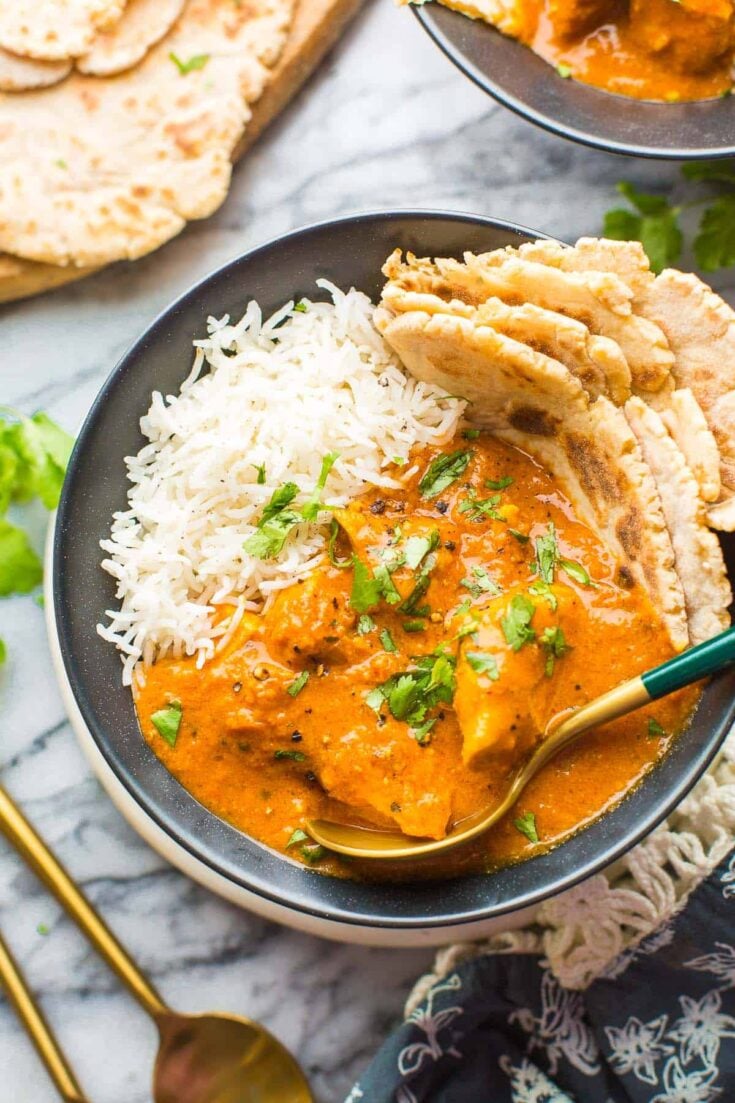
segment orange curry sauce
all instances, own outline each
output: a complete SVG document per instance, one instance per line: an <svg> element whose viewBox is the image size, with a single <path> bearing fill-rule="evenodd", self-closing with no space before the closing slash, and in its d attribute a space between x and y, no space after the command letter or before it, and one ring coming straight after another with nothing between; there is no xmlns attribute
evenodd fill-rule
<svg viewBox="0 0 735 1103"><path fill-rule="evenodd" d="M246 615L228 646L200 670L193 660L157 662L135 697L144 738L183 786L208 808L249 835L290 856L341 876L449 876L463 869L488 870L554 844L613 805L665 751L672 736L685 725L697 693L678 694L589 735L547 767L529 787L514 814L473 847L410 871L342 863L293 835L309 816L334 815L353 822L399 825L410 833L442 836L451 822L487 805L505 786L508 772L553 713L586 701L672 654L659 617L640 588L626 585L604 544L581 522L549 476L521 451L472 432L442 448L416 449L401 492L370 492L336 515L341 525L334 556L349 565L337 568L326 559L307 579L281 592L263 615ZM446 686L423 718L397 719L376 687L422 664ZM355 609L353 553L364 567L363 580L387 563L393 586L364 613ZM438 455L469 453L465 470L431 498L420 492L419 482ZM175 746L167 745L150 718L170 701L181 702L182 718ZM532 614L526 638L515 651L502 624L513 598ZM554 550L543 566L550 584L542 585L534 560L539 536ZM536 845L514 825L532 812L539 841ZM465 765L463 759L463 743L486 742L484 752ZM426 546L433 545L416 567L409 565Z"/></svg>
<svg viewBox="0 0 735 1103"><path fill-rule="evenodd" d="M735 5L732 0L526 0L522 5L523 26L519 38L557 68L561 74L608 91L639 99L670 102L699 100L720 96L732 89L735 48Z"/></svg>

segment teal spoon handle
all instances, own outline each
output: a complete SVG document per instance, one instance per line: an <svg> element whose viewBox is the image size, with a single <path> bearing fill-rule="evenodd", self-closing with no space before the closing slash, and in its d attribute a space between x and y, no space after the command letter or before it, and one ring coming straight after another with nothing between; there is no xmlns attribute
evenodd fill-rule
<svg viewBox="0 0 735 1103"><path fill-rule="evenodd" d="M642 682L651 699L658 699L703 678L716 673L728 665L735 662L735 625L715 637L685 651L664 663L641 675Z"/></svg>

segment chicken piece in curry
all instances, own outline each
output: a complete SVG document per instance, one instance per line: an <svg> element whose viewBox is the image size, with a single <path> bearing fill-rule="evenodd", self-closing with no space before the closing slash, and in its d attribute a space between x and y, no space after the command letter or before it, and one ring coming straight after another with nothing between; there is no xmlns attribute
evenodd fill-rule
<svg viewBox="0 0 735 1103"><path fill-rule="evenodd" d="M732 88L735 51L735 0L517 0L518 37L566 75L614 93L647 100L674 102L712 98L725 94Z"/></svg>
<svg viewBox="0 0 735 1103"><path fill-rule="evenodd" d="M289 855L333 874L354 877L381 876L375 869L342 862L311 842L302 828L307 817L327 816L438 839L458 820L487 806L503 792L510 772L541 737L548 719L564 708L580 704L673 654L660 618L646 596L619 568L600 539L576 518L574 509L546 472L521 451L469 429L444 447L414 449L400 490L371 491L334 513L329 553L308 576L279 592L261 614L245 614L225 647L200 670L193 659L158 661L135 696L143 735L168 768L199 801L247 834ZM613 805L652 766L687 720L697 696L689 690L604 727L558 757L530 784L515 812L466 852L431 860L429 876L448 876L462 869L487 870L553 845Z"/></svg>

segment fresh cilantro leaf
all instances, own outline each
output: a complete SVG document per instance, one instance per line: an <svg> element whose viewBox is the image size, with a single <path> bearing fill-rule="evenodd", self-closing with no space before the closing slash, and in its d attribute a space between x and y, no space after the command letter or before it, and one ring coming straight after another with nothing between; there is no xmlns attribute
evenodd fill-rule
<svg viewBox="0 0 735 1103"><path fill-rule="evenodd" d="M428 537L418 536L411 536L406 540L404 552L405 558L405 563L410 569L415 570L421 563L427 554L438 546L440 538L439 531L435 528Z"/></svg>
<svg viewBox="0 0 735 1103"><path fill-rule="evenodd" d="M293 832L286 844L286 849L288 849L295 845L309 841L309 835L301 829L297 828Z"/></svg>
<svg viewBox="0 0 735 1103"><path fill-rule="evenodd" d="M0 423L0 500L4 501L6 509L8 498L20 502L28 501L37 496L48 509L53 509L57 506L69 457L73 446L73 438L43 413L36 413L31 418L9 411L18 420L13 423Z"/></svg>
<svg viewBox="0 0 735 1103"><path fill-rule="evenodd" d="M464 474L474 453L470 450L458 450L452 453L440 455L433 460L419 482L419 491L423 498L434 498Z"/></svg>
<svg viewBox="0 0 735 1103"><path fill-rule="evenodd" d="M501 591L497 584L489 575L484 568L475 566L472 570L473 579L462 579L460 585L469 590L473 597L478 597L485 593L491 594L497 596Z"/></svg>
<svg viewBox="0 0 735 1103"><path fill-rule="evenodd" d="M14 593L22 594L30 592L39 584L42 578L42 566L38 556L32 547L25 532L5 519L0 519L0 596L7 596Z"/></svg>
<svg viewBox="0 0 735 1103"><path fill-rule="evenodd" d="M181 703L177 701L171 701L168 705L152 714L151 721L161 736L171 747L175 747L180 727L183 711Z"/></svg>
<svg viewBox="0 0 735 1103"><path fill-rule="evenodd" d="M174 52L169 52L169 58L176 66L180 75L185 75L190 72L203 69L210 59L210 55L206 54L194 55L188 59L184 60L179 58Z"/></svg>
<svg viewBox="0 0 735 1103"><path fill-rule="evenodd" d="M310 865L314 865L324 858L327 852L325 848L318 844L314 844L314 845L302 847L300 852L305 861Z"/></svg>
<svg viewBox="0 0 735 1103"><path fill-rule="evenodd" d="M532 641L536 636L535 630L530 627L535 611L535 605L523 595L517 594L512 599L501 622L501 627L506 640L511 647L513 651L519 651L523 645Z"/></svg>
<svg viewBox="0 0 735 1103"><path fill-rule="evenodd" d="M735 184L735 160L693 161L682 166L682 174L687 180L695 182L711 181Z"/></svg>
<svg viewBox="0 0 735 1103"><path fill-rule="evenodd" d="M393 717L400 721L405 721L412 729L420 729L426 722L428 712L441 703L451 703L456 685L454 672L455 664L454 658L440 651L416 658L416 668L392 676L366 696L366 703L377 712L385 700Z"/></svg>
<svg viewBox="0 0 735 1103"><path fill-rule="evenodd" d="M466 651L465 657L472 670L479 674L485 675L493 681L497 681L499 677L496 659L491 655L479 652L474 652Z"/></svg>
<svg viewBox="0 0 735 1103"><path fill-rule="evenodd" d="M257 477L256 481L258 485L264 485L266 481L266 465L264 464L259 465L253 464L252 466L254 467L257 473Z"/></svg>
<svg viewBox="0 0 735 1103"><path fill-rule="evenodd" d="M309 672L304 670L288 685L286 687L286 691L291 697L295 697L302 691L309 679Z"/></svg>
<svg viewBox="0 0 735 1103"><path fill-rule="evenodd" d="M415 583L413 588L409 595L400 605L400 611L409 614L414 614L419 613L419 603L427 591L431 581L430 577L431 573L436 565L436 558L433 554L429 554L424 561L421 569L415 577Z"/></svg>
<svg viewBox="0 0 735 1103"><path fill-rule="evenodd" d="M338 538L340 529L336 518L332 518L330 526L330 532L327 550L330 563L334 566L340 569L349 569L352 565L352 558L338 559L336 555L336 542Z"/></svg>
<svg viewBox="0 0 735 1103"><path fill-rule="evenodd" d="M542 647L546 650L547 654L545 666L545 674L548 678L552 676L556 659L561 657L571 649L567 643L563 631L558 625L554 627L548 627L544 629L539 641Z"/></svg>
<svg viewBox="0 0 735 1103"><path fill-rule="evenodd" d="M489 479L485 479L484 485L489 489L499 491L505 489L513 483L514 479L510 475L497 480Z"/></svg>
<svg viewBox="0 0 735 1103"><path fill-rule="evenodd" d="M704 212L698 232L693 243L694 251L698 265L703 271L710 272L735 265L735 192L716 199Z"/></svg>
<svg viewBox="0 0 735 1103"><path fill-rule="evenodd" d="M480 429L466 429L462 431L462 438L469 440L473 440L477 439L480 435Z"/></svg>
<svg viewBox="0 0 735 1103"><path fill-rule="evenodd" d="M570 577L582 585L591 587L595 585L586 569L580 564L574 561L561 557L558 561L561 569Z"/></svg>
<svg viewBox="0 0 735 1103"><path fill-rule="evenodd" d="M339 457L339 452L330 452L325 455L322 461L320 473L315 488L310 497L303 507L301 512L304 519L308 521L314 521L317 517L320 509L321 497L323 491L328 477L336 461Z"/></svg>
<svg viewBox="0 0 735 1103"><path fill-rule="evenodd" d="M535 567L542 581L550 585L554 580L554 572L558 557L558 548L554 525L551 521L548 526L547 533L536 538L535 543L536 556Z"/></svg>
<svg viewBox="0 0 735 1103"><path fill-rule="evenodd" d="M619 240L637 240L641 242L655 272L659 272L679 259L681 255L683 238L679 223L680 208L670 205L666 197L639 192L631 183L624 181L618 184L618 191L635 207L635 212L619 208L608 212L605 217L603 234L607 237Z"/></svg>
<svg viewBox="0 0 735 1103"><path fill-rule="evenodd" d="M664 728L653 718L649 718L647 725L647 728L649 737L661 737L666 735Z"/></svg>
<svg viewBox="0 0 735 1103"><path fill-rule="evenodd" d="M386 628L381 630L379 638L383 649L388 653L395 653L398 649L391 635L390 631Z"/></svg>
<svg viewBox="0 0 735 1103"><path fill-rule="evenodd" d="M260 527L285 510L287 506L291 503L298 493L298 486L292 482L287 482L274 491L269 501L264 508L259 525Z"/></svg>
<svg viewBox="0 0 735 1103"><path fill-rule="evenodd" d="M519 543L523 544L527 544L530 540L530 536L510 527L508 531Z"/></svg>
<svg viewBox="0 0 735 1103"><path fill-rule="evenodd" d="M401 596L394 583L391 577L390 571L385 564L379 564L374 571L374 579L379 589L379 593L388 604L394 605L401 601Z"/></svg>
<svg viewBox="0 0 735 1103"><path fill-rule="evenodd" d="M258 529L243 544L243 549L254 558L265 559L275 558L283 549L290 532L302 519L301 515L293 511L284 509L279 513L267 520L259 522Z"/></svg>
<svg viewBox="0 0 735 1103"><path fill-rule="evenodd" d="M374 711L379 712L385 700L385 696L382 689L380 687L376 687L365 696L365 703Z"/></svg>
<svg viewBox="0 0 735 1103"><path fill-rule="evenodd" d="M527 812L517 818L513 821L514 827L532 843L537 843L540 841L537 829L535 813L531 812Z"/></svg>
<svg viewBox="0 0 735 1103"><path fill-rule="evenodd" d="M556 611L558 605L558 601L554 593L549 584L539 579L528 586L528 590L531 594L544 598L552 611Z"/></svg>
<svg viewBox="0 0 735 1103"><path fill-rule="evenodd" d="M416 633L425 631L426 626L424 621L417 619L413 619L404 622L402 626L404 631L408 633Z"/></svg>
<svg viewBox="0 0 735 1103"><path fill-rule="evenodd" d="M353 580L350 601L351 606L359 613L363 613L375 607L378 603L382 594L381 586L378 580L372 577L368 567L354 554L352 558L353 572Z"/></svg>
<svg viewBox="0 0 735 1103"><path fill-rule="evenodd" d="M295 312L302 313L306 313L308 309L306 302L304 300L300 300L294 305L293 310Z"/></svg>
<svg viewBox="0 0 735 1103"><path fill-rule="evenodd" d="M427 746L431 741L430 733L436 722L436 717L426 721L420 726L411 729L411 735L415 738L417 743L421 746Z"/></svg>
<svg viewBox="0 0 735 1103"><path fill-rule="evenodd" d="M4 640L0 637L0 667L4 664L7 658L7 649Z"/></svg>
<svg viewBox="0 0 735 1103"><path fill-rule="evenodd" d="M376 628L375 620L367 614L362 614L359 618L356 631L358 635L366 635Z"/></svg>
<svg viewBox="0 0 735 1103"><path fill-rule="evenodd" d="M297 762L303 762L307 758L303 751L278 749L274 753L274 760L289 760Z"/></svg>
<svg viewBox="0 0 735 1103"><path fill-rule="evenodd" d="M470 512L472 521L480 521L483 516L498 520L503 520L502 516L498 513L496 508L500 502L500 495L497 494L485 499L478 499L474 490L470 489L468 493L468 498L463 501L459 508L460 513Z"/></svg>

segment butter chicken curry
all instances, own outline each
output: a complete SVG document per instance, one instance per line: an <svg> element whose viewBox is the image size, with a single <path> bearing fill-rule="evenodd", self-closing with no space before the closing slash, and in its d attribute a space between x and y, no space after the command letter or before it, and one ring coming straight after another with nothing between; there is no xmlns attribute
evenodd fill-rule
<svg viewBox="0 0 735 1103"><path fill-rule="evenodd" d="M186 789L221 817L270 846L331 873L349 876L388 875L337 860L310 842L302 827L306 816L325 816L377 826L397 826L410 835L441 838L453 822L484 807L506 788L508 774L539 737L552 714L583 702L672 655L659 615L594 534L576 519L573 507L543 470L523 452L467 428L445 447L414 449L401 492L370 492L334 514L329 553L305 580L282 589L262 614L245 614L228 644L200 670L193 659L158 661L136 692L137 711L146 740ZM697 697L689 690L590 734L546 768L528 788L515 812L470 851L432 860L430 875L448 876L462 869L487 870L557 842L616 802L665 751L672 736L684 726ZM288 510L288 483L266 509L268 524Z"/></svg>
<svg viewBox="0 0 735 1103"><path fill-rule="evenodd" d="M518 0L515 22L518 37L556 67L562 76L569 76L602 89L640 99L671 102L697 100L725 95L732 87L735 46L735 0ZM466 11L461 0L449 5Z"/></svg>

